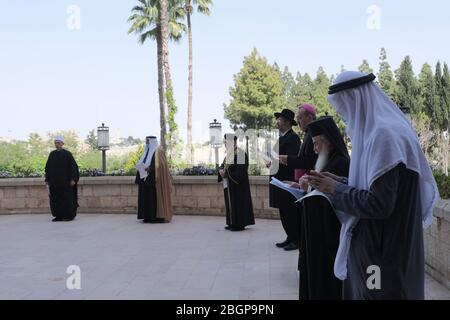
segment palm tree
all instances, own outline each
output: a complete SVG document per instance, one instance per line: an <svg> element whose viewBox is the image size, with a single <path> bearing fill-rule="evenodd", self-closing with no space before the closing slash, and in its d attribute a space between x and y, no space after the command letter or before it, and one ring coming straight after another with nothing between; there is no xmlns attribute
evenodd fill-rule
<svg viewBox="0 0 450 320"><path fill-rule="evenodd" d="M188 90L188 110L187 133L187 149L188 163L192 163L193 158L192 137L192 99L193 77L193 53L192 36L192 32L191 15L193 11L193 7L191 3L197 6L197 11L204 14L209 15L210 11L209 7L213 4L212 0L185 0L185 10L187 21L188 34L189 50L189 69L188 83L189 81Z"/></svg>
<svg viewBox="0 0 450 320"><path fill-rule="evenodd" d="M138 0L139 4L131 9L131 15L128 20L131 24L128 34L133 33L139 36L139 41L142 45L149 39L156 40L157 46L158 84L158 88L160 109L160 131L161 147L165 150L167 149L166 138L167 131L166 126L166 115L164 67L163 52L163 43L158 0ZM168 29L170 39L174 41L179 41L185 29L184 24L178 22L178 20L184 18L184 14L180 4L180 0L165 0L169 7L166 6L169 21L166 25ZM170 76L168 81L171 81Z"/></svg>

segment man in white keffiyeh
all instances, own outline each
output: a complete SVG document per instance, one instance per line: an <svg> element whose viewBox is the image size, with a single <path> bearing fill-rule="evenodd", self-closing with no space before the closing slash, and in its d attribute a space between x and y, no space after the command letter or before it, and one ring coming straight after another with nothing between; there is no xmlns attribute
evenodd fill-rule
<svg viewBox="0 0 450 320"><path fill-rule="evenodd" d="M325 173L312 173L309 182L316 189L325 193L330 197L342 225L339 248L335 263L335 275L341 279L346 279L344 283L344 299L424 299L424 259L423 228L431 225L433 208L439 196L438 190L433 175L419 144L417 135L405 116L388 96L374 83L375 75L349 71L339 75L330 90L329 101L346 124L346 130L352 142L352 159L350 165L348 184L338 177Z"/></svg>

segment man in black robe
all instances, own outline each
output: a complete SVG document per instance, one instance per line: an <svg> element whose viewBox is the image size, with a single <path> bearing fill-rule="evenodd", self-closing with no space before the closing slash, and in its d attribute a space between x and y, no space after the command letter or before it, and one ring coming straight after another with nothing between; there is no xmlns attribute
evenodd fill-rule
<svg viewBox="0 0 450 320"><path fill-rule="evenodd" d="M316 110L313 105L307 104L303 104L299 106L298 111L296 115L296 121L300 129L300 130L304 132L304 138L299 151L297 155L287 155L281 154L279 158L280 158L280 162L284 165L289 165L295 167L295 170L301 170L301 175L306 174L314 168L317 158L317 154L315 153L311 135L308 129L308 125L312 122L316 120Z"/></svg>
<svg viewBox="0 0 450 320"><path fill-rule="evenodd" d="M342 300L342 281L335 277L333 270L334 263L339 243L340 223L329 200L323 195L310 193L311 196L304 198L299 208L301 231L299 262L300 279L299 284L299 296L301 300ZM324 117L309 124L308 131L312 138L315 151L319 156L315 166L315 172L325 171L341 177L348 177L350 158L345 144L341 134L332 117ZM299 186L308 192L307 178L300 179Z"/></svg>
<svg viewBox="0 0 450 320"><path fill-rule="evenodd" d="M283 248L287 251L298 249L299 242L298 223L298 216L295 202L290 193L274 186L270 184L269 186L270 206L279 209L281 222L287 236L284 241L276 244L277 247ZM280 155L297 155L299 151L301 142L299 136L292 130L292 126L297 125L297 123L294 119L295 115L293 111L285 109L280 113L275 113L276 123L280 133L280 137L273 150ZM273 177L281 181L294 181L294 165L280 165L279 161L276 160L271 162L271 174L270 179Z"/></svg>
<svg viewBox="0 0 450 320"><path fill-rule="evenodd" d="M79 180L79 171L77 163L70 152L64 149L64 138L59 136L54 139L56 150L52 151L49 156L45 168L45 180L49 192L50 206L52 214L54 218L52 221L70 221L74 219L76 215L78 206L77 195L77 184Z"/></svg>
<svg viewBox="0 0 450 320"><path fill-rule="evenodd" d="M304 138L299 151L297 155L279 155L280 164L294 167L294 174L296 182L304 175L309 173L315 166L317 159L317 155L315 151L311 135L308 129L308 125L316 119L316 107L306 103L299 106L296 116L296 120L301 131L304 131ZM301 233L303 228L301 224L301 219L297 218L297 227L299 238L300 240L302 236ZM297 207L301 206L301 203L297 203ZM297 211L301 211L300 207Z"/></svg>
<svg viewBox="0 0 450 320"><path fill-rule="evenodd" d="M430 168L422 151L416 133L405 116L386 94L373 81L376 77L372 74L366 74L358 72L345 72L338 76L330 91L329 101L346 124L346 130L352 141L352 159L349 173L348 184L333 175L312 172L308 181L313 187L327 194L331 199L342 225L339 248L335 264L335 275L344 280L344 299L424 299L424 257L423 228L431 224L434 205L439 197L437 187Z"/></svg>
<svg viewBox="0 0 450 320"><path fill-rule="evenodd" d="M226 229L232 231L240 231L244 230L246 226L255 224L251 194L248 172L249 163L247 154L241 149L237 147L237 136L232 134L227 134L225 137L226 157L219 171L218 182L223 182L224 186L224 195L226 211Z"/></svg>

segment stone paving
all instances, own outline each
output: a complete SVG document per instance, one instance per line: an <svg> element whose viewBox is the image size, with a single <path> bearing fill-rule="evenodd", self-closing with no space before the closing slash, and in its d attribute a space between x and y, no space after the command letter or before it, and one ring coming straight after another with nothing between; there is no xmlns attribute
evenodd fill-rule
<svg viewBox="0 0 450 320"><path fill-rule="evenodd" d="M298 281L297 262L298 252L287 252L274 246L275 242L284 240L280 221L257 219L256 225L243 232L234 233L224 230L224 217L175 216L171 224L144 224L137 221L134 215L113 214L109 215L91 214L80 214L74 222L50 222L50 215L5 215L0 217L0 299L158 299L193 300L219 299L236 300L259 299L298 300ZM428 276L426 286L427 299L450 299L450 292ZM81 290L67 290L66 281L71 276L65 272L70 265L79 265L81 272Z"/></svg>

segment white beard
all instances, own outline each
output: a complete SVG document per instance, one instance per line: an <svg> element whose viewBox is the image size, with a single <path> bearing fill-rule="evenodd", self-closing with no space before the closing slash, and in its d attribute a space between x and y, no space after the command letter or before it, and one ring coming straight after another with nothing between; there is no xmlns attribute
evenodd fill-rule
<svg viewBox="0 0 450 320"><path fill-rule="evenodd" d="M320 153L319 152L318 158L315 165L315 171L318 172L322 172L322 171L327 164L328 162L328 151L324 150Z"/></svg>

